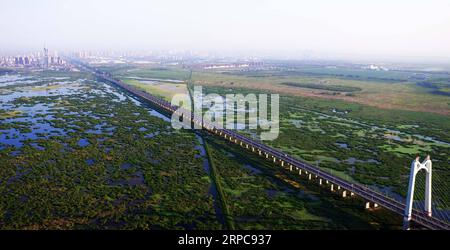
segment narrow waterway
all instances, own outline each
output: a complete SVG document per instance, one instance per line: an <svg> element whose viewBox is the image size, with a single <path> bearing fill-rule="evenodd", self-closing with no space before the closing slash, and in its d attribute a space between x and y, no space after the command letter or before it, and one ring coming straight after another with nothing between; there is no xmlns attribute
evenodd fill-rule
<svg viewBox="0 0 450 250"><path fill-rule="evenodd" d="M211 179L211 184L208 192L213 198L213 204L217 220L221 223L224 228L226 227L226 221L224 212L221 204L219 195L216 184L212 179L213 178L212 173L211 164L208 157L206 153L205 144L204 140L200 134L196 132L195 135L199 143L196 148L200 151L199 157L201 157L203 161L203 165L204 169ZM150 108L150 114L154 116L162 119L165 121L170 122L171 118L167 115L160 112L152 108L152 105L146 102L142 101L139 97L135 98L132 94L127 93L117 88L116 89L120 92L125 94L129 97L134 100L135 104L146 107ZM111 86L112 87L116 87L115 86Z"/></svg>
<svg viewBox="0 0 450 250"><path fill-rule="evenodd" d="M224 227L226 226L226 222L225 215L222 208L219 195L215 181L212 180L213 176L211 165L209 158L206 153L205 144L204 140L201 135L198 134L200 133L195 133L195 135L200 144L200 145L196 148L200 150L200 155L203 160L203 165L206 172L207 172L211 179L211 184L209 190L209 194L213 197L214 203L214 208L216 216L218 220Z"/></svg>
<svg viewBox="0 0 450 250"><path fill-rule="evenodd" d="M210 159L206 153L205 142L202 136L197 132L195 134L201 146L199 146L202 157L204 161L204 166L205 170L208 174L210 176L211 184L209 192L212 196L214 200L214 207L217 219L222 225L225 229L227 227L226 218L224 211L226 208L222 206L221 200L225 198L220 196L216 183L213 178L214 178L211 165ZM194 105L193 99L192 88L191 90L192 84L191 80L192 74L192 70L188 80L186 82L186 86L188 90L189 94L189 98L191 99L191 109L194 110L193 103Z"/></svg>

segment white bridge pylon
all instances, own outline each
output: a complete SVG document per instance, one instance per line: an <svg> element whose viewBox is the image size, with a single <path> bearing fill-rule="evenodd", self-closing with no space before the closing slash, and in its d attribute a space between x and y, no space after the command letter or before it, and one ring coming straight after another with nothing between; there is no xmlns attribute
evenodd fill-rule
<svg viewBox="0 0 450 250"><path fill-rule="evenodd" d="M432 164L429 154L424 161L420 164L420 158L418 157L412 162L411 167L409 182L408 192L407 197L404 218L404 228L409 230L409 223L411 219L413 203L416 176L419 171L423 169L426 171L425 196L425 210L430 218L432 215L432 204L431 200L432 196Z"/></svg>

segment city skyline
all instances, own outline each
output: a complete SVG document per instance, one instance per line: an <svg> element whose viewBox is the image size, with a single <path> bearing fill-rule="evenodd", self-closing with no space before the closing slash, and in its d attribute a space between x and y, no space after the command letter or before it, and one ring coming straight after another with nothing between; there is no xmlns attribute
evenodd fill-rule
<svg viewBox="0 0 450 250"><path fill-rule="evenodd" d="M450 23L450 17L446 14L450 8L450 2L440 0L426 1L380 1L374 2L348 0L337 2L324 0L313 3L302 1L247 1L243 2L231 1L224 2L196 1L185 2L172 0L167 2L130 1L126 5L118 1L96 1L87 5L82 1L33 1L22 0L11 2L1 2L0 15L3 21L0 26L3 36L7 38L0 41L0 52L36 50L46 46L61 50L101 49L126 51L143 50L185 50L253 53L271 56L289 56L295 58L356 59L367 58L385 60L450 62L450 33L445 29ZM102 7L108 6L108 12Z"/></svg>

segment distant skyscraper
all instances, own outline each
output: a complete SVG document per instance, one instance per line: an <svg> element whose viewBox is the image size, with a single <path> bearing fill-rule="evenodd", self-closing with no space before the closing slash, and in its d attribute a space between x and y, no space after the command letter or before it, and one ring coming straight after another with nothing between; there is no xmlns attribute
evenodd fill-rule
<svg viewBox="0 0 450 250"><path fill-rule="evenodd" d="M44 68L48 68L49 64L49 62L48 49L44 47L44 59L43 66Z"/></svg>

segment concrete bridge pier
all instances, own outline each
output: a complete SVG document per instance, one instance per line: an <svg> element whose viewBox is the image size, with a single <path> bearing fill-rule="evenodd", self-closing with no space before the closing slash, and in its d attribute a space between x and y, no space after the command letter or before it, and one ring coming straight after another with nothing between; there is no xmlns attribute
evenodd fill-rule
<svg viewBox="0 0 450 250"><path fill-rule="evenodd" d="M330 191L332 191L333 193L334 189L334 184L331 184Z"/></svg>
<svg viewBox="0 0 450 250"><path fill-rule="evenodd" d="M302 173L302 170L300 168L299 170L299 175L303 174Z"/></svg>
<svg viewBox="0 0 450 250"><path fill-rule="evenodd" d="M319 185L322 185L322 179L320 177L319 181Z"/></svg>
<svg viewBox="0 0 450 250"><path fill-rule="evenodd" d="M308 180L311 180L312 176L310 173L308 176Z"/></svg>
<svg viewBox="0 0 450 250"><path fill-rule="evenodd" d="M347 192L348 191L344 190L342 192L342 196L344 199L347 195Z"/></svg>
<svg viewBox="0 0 450 250"><path fill-rule="evenodd" d="M291 172L293 169L293 168L292 164L289 164L289 168Z"/></svg>

